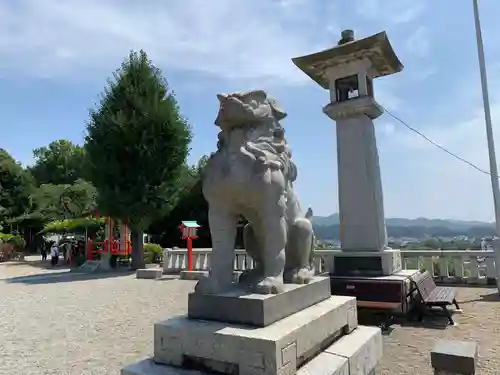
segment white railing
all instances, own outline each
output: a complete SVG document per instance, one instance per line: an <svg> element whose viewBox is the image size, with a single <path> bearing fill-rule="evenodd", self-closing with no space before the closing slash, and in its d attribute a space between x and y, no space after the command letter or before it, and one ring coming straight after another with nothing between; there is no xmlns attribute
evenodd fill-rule
<svg viewBox="0 0 500 375"><path fill-rule="evenodd" d="M403 269L417 269L430 271L437 282L463 284L491 284L495 282L496 275L495 264L495 256L493 251L484 251L450 250L446 251L436 250L406 250L402 250ZM163 263L164 273L177 273L181 270L187 269L188 258L186 249L165 249ZM332 262L333 251L316 249L314 257L316 273L320 274L328 271L328 267ZM209 270L211 249L193 249L193 270ZM246 254L245 250L236 249L234 259L234 271L242 271L253 267L253 260Z"/></svg>

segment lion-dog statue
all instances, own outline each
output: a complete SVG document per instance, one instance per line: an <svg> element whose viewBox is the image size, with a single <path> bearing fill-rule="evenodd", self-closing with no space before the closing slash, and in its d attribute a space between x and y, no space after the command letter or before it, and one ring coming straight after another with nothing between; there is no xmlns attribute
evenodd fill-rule
<svg viewBox="0 0 500 375"><path fill-rule="evenodd" d="M242 214L249 222L244 229L243 235L246 251L254 261L255 267L240 274L238 286L258 294L277 294L284 291L284 283L305 284L310 282L314 275L312 260L314 244L314 235L311 220L312 212L310 208L305 216L294 193L293 184L297 177L297 169L291 158L291 152L287 144L284 131L279 122L287 115L265 91L256 90L248 92L217 95L220 105L215 123L221 130L218 136L218 150L211 155L203 173L203 193L209 205L209 223L212 241L211 269L209 276L199 281L194 291L208 294L219 293L233 288L233 261L238 218Z"/></svg>

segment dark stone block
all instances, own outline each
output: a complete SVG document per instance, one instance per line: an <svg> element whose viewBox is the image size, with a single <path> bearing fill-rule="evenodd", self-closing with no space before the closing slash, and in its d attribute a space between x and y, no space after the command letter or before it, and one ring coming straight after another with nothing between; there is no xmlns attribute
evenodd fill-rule
<svg viewBox="0 0 500 375"><path fill-rule="evenodd" d="M431 353L431 364L435 371L446 371L449 373L467 375L471 375L475 374L477 364L478 350L477 343L473 342L452 341L446 340L439 340L435 346Z"/></svg>
<svg viewBox="0 0 500 375"><path fill-rule="evenodd" d="M383 275L382 259L379 254L374 256L365 256L361 257L357 256L344 256L335 258L333 274L336 276L370 276L374 277Z"/></svg>

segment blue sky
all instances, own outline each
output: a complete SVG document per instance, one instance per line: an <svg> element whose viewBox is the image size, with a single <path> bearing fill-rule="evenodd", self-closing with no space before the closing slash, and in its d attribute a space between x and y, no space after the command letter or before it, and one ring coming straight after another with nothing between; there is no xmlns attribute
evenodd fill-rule
<svg viewBox="0 0 500 375"><path fill-rule="evenodd" d="M217 130L213 123L217 110L216 92L262 88L273 95L289 114L283 122L299 168L298 192L303 206L312 206L317 216L337 212L337 185L335 123L322 113L322 107L328 103L329 95L292 64L291 58L328 48L337 43L341 29L353 28L359 38L386 30L396 52L405 66L401 73L375 80L375 96L381 104L438 143L483 168L488 170L488 163L471 0L237 0L151 0L142 2L127 0L3 0L0 4L0 89L2 146L24 164L32 163L32 149L56 139L68 139L81 144L88 113L109 77L129 51L143 48L161 69L176 93L182 111L193 126L194 136L190 162L215 149ZM489 177L456 160L424 141L385 114L375 122L383 181L386 217L431 217L490 220L494 218ZM500 153L500 60L499 25L500 1L480 0L480 7L488 68L490 93L498 152Z"/></svg>

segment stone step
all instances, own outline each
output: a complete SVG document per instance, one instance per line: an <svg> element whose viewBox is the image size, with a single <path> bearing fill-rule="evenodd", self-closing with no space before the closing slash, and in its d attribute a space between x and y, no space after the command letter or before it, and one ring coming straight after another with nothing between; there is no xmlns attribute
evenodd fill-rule
<svg viewBox="0 0 500 375"><path fill-rule="evenodd" d="M297 371L297 375L366 375L374 373L375 368L382 356L382 349L383 347L381 329L376 327L359 326L349 334L342 337Z"/></svg>
<svg viewBox="0 0 500 375"><path fill-rule="evenodd" d="M377 327L359 326L353 332L341 338L336 342L325 350L325 352L346 358L348 361L350 374L355 375L366 375L373 371L383 354L383 345L381 329Z"/></svg>
<svg viewBox="0 0 500 375"><path fill-rule="evenodd" d="M374 327L359 326L349 334L344 336L297 370L296 375L374 375L375 367L382 355L382 342L381 329ZM150 358L124 368L121 373L123 375L205 375L205 372L157 364ZM285 373L293 373L295 371L289 372L285 369Z"/></svg>
<svg viewBox="0 0 500 375"><path fill-rule="evenodd" d="M206 372L233 373L237 369L240 375L275 375L287 373L294 373L301 364L314 356L343 334L350 332L357 327L357 312L355 298L344 296L331 296L330 298L287 317L266 327L259 328L211 321L196 320L183 316L156 323L154 329L154 362L166 365L188 367Z"/></svg>

